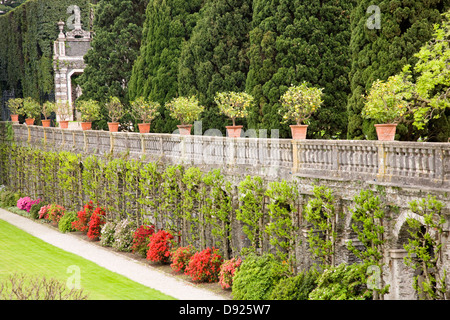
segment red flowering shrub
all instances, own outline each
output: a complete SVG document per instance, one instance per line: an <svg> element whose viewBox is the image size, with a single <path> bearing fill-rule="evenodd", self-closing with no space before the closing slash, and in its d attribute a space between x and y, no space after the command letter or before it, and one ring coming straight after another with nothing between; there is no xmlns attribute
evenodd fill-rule
<svg viewBox="0 0 450 320"><path fill-rule="evenodd" d="M46 205L42 207L41 208L39 211L39 219L46 219L47 221L48 217L48 212L51 205Z"/></svg>
<svg viewBox="0 0 450 320"><path fill-rule="evenodd" d="M51 221L55 223L59 223L60 219L64 216L65 212L66 209L62 206L55 204L50 204L47 209L46 212L46 219Z"/></svg>
<svg viewBox="0 0 450 320"><path fill-rule="evenodd" d="M179 272L184 272L189 262L195 251L195 249L190 245L186 247L179 247L172 255L172 264L170 265L174 271Z"/></svg>
<svg viewBox="0 0 450 320"><path fill-rule="evenodd" d="M148 249L148 245L150 241L150 237L155 231L155 230L154 226L150 225L141 225L134 233L133 238L133 242L131 248L131 249L133 253L137 253L145 257Z"/></svg>
<svg viewBox="0 0 450 320"><path fill-rule="evenodd" d="M204 282L214 282L218 281L219 272L223 259L218 253L218 249L212 248L208 248L200 252L196 252L191 258L188 265L185 270L185 274L191 276L193 281Z"/></svg>
<svg viewBox="0 0 450 320"><path fill-rule="evenodd" d="M174 236L170 233L164 230L160 230L150 236L150 241L148 245L147 260L154 262L169 263L171 256L171 250L173 246L173 242Z"/></svg>
<svg viewBox="0 0 450 320"><path fill-rule="evenodd" d="M75 230L83 232L87 232L89 229L89 221L93 211L93 203L94 202L90 201L88 203L84 205L83 210L77 212L77 220L73 222L72 221L72 226Z"/></svg>
<svg viewBox="0 0 450 320"><path fill-rule="evenodd" d="M227 289L231 288L233 280L233 277L237 269L238 269L242 262L240 258L236 260L237 259L233 258L225 261L220 268L219 277L219 284L221 285L222 289Z"/></svg>
<svg viewBox="0 0 450 320"><path fill-rule="evenodd" d="M88 238L92 240L97 240L100 238L102 225L105 224L105 215L106 215L105 211L101 207L97 207L93 213L88 224L89 228L87 234Z"/></svg>

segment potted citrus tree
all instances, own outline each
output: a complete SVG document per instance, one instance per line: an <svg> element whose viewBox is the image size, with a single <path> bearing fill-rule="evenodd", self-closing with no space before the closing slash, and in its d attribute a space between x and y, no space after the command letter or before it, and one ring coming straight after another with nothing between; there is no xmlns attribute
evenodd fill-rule
<svg viewBox="0 0 450 320"><path fill-rule="evenodd" d="M141 133L149 133L152 120L159 115L158 109L161 105L157 102L147 101L143 97L139 97L131 103L132 111L136 117L140 119L142 123L138 123L139 131Z"/></svg>
<svg viewBox="0 0 450 320"><path fill-rule="evenodd" d="M43 127L50 127L51 121L49 118L52 112L56 111L56 104L52 102L48 101L42 105L42 109L41 111L44 117L44 121L43 119L42 122Z"/></svg>
<svg viewBox="0 0 450 320"><path fill-rule="evenodd" d="M194 95L190 97L181 97L172 99L170 102L166 103L166 106L170 112L171 117L178 120L181 124L177 126L181 135L190 135L191 130L193 122L197 120L205 108L199 104L199 102Z"/></svg>
<svg viewBox="0 0 450 320"><path fill-rule="evenodd" d="M123 105L119 98L117 97L110 97L110 98L105 105L106 108L108 112L111 122L108 122L109 131L112 132L116 132L118 131L119 121L123 114Z"/></svg>
<svg viewBox="0 0 450 320"><path fill-rule="evenodd" d="M68 128L69 118L72 110L69 102L67 101L63 103L62 101L58 100L57 105L57 109L58 115L60 119L59 121L59 125L61 129L66 129Z"/></svg>
<svg viewBox="0 0 450 320"><path fill-rule="evenodd" d="M40 116L41 108L41 106L37 101L30 97L28 97L24 99L23 106L23 111L26 117L25 121L27 125L33 125L36 117Z"/></svg>
<svg viewBox="0 0 450 320"><path fill-rule="evenodd" d="M81 115L81 120L82 120L81 124L82 130L90 130L92 127L92 121L98 120L101 116L100 111L100 107L99 103L95 100L89 99L90 100L85 100L77 101L77 109L80 111Z"/></svg>
<svg viewBox="0 0 450 320"><path fill-rule="evenodd" d="M18 122L19 120L18 118L22 111L23 104L24 100L21 98L12 98L14 99L9 99L7 103L8 108L11 114L11 121L14 122Z"/></svg>
<svg viewBox="0 0 450 320"><path fill-rule="evenodd" d="M236 93L238 92L221 92L217 93L215 97L215 101L219 108L220 112L232 119L232 126L226 126L227 132L228 137L240 137L243 125L236 126L235 122L236 118L244 118L248 116L248 110L253 102L253 97L245 92Z"/></svg>
<svg viewBox="0 0 450 320"><path fill-rule="evenodd" d="M297 124L293 125L290 125L293 140L299 140L306 139L308 125L304 122L309 119L314 112L320 107L323 102L322 97L323 93L323 89L321 88L310 87L305 81L301 85L289 87L287 91L282 96L280 101L282 106L279 112L282 116L285 123L293 121Z"/></svg>
<svg viewBox="0 0 450 320"><path fill-rule="evenodd" d="M364 97L366 99L362 112L362 116L367 119L371 119L376 121L375 127L377 132L378 140L385 141L391 141L395 139L396 128L399 121L407 115L409 111L408 106L408 99L411 99L412 95L411 87L409 83L403 80L402 74L389 77L386 81L378 80L373 83L368 95Z"/></svg>

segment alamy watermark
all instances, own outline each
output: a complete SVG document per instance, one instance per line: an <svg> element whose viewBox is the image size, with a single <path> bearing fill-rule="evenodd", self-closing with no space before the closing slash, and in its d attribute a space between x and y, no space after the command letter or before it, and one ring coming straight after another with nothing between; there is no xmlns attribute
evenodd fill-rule
<svg viewBox="0 0 450 320"><path fill-rule="evenodd" d="M74 289L81 289L81 271L79 266L75 265L72 265L68 267L66 272L72 275L67 278L66 284L67 288L71 290Z"/></svg>
<svg viewBox="0 0 450 320"><path fill-rule="evenodd" d="M379 6L375 5L372 5L367 8L366 14L367 13L372 15L367 19L366 23L366 27L371 30L377 29L381 29L381 11Z"/></svg>

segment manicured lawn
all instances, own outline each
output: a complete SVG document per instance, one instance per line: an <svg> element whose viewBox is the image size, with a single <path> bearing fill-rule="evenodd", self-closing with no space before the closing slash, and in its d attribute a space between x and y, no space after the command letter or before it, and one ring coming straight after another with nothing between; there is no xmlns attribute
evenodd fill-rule
<svg viewBox="0 0 450 320"><path fill-rule="evenodd" d="M55 278L64 282L75 273L68 273L68 266L79 266L80 274L80 284L90 299L99 300L168 300L173 298L153 289L147 287L118 274L101 267L94 263L81 257L58 248L43 241L27 233L0 219L0 281L4 281L10 274L17 273L22 273L50 278Z"/></svg>

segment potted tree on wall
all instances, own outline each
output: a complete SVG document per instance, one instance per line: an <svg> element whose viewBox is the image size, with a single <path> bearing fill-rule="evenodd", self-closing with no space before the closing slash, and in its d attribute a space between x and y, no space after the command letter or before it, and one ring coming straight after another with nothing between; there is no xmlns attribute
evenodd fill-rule
<svg viewBox="0 0 450 320"><path fill-rule="evenodd" d="M142 122L138 124L140 134L141 133L149 133L150 131L151 122L155 117L159 115L159 113L157 110L160 106L159 102L146 101L143 97L139 97L131 103L132 111L138 119L139 118Z"/></svg>
<svg viewBox="0 0 450 320"><path fill-rule="evenodd" d="M383 141L391 141L395 139L396 128L399 121L407 115L408 111L408 99L411 99L412 95L411 86L408 82L403 80L403 74L399 74L394 76L389 77L387 81L378 80L373 83L368 95L365 97L366 101L362 111L362 116L367 119L371 119L376 121L375 127L377 132L378 140Z"/></svg>
<svg viewBox="0 0 450 320"><path fill-rule="evenodd" d="M323 88L318 88L310 87L305 81L301 85L295 86L291 86L281 97L282 108L280 110L280 114L282 114L284 122L295 121L296 125L290 125L293 140L299 140L306 139L307 127L309 126L303 123L310 118L313 113L320 107L323 102L322 98L323 92Z"/></svg>
<svg viewBox="0 0 450 320"><path fill-rule="evenodd" d="M171 117L177 119L181 124L177 126L181 135L190 135L191 130L193 122L197 120L205 108L199 104L199 102L194 95L190 97L181 97L172 99L166 106L170 112Z"/></svg>
<svg viewBox="0 0 450 320"><path fill-rule="evenodd" d="M99 103L95 100L89 99L91 100L85 100L77 101L77 107L78 109L81 113L81 120L82 120L81 124L82 130L90 130L92 127L92 121L98 120L101 116L100 111L100 107Z"/></svg>
<svg viewBox="0 0 450 320"><path fill-rule="evenodd" d="M42 105L42 109L41 111L44 117L44 121L43 119L42 122L43 127L50 127L51 121L49 118L52 112L56 111L56 104L52 102L48 101Z"/></svg>
<svg viewBox="0 0 450 320"><path fill-rule="evenodd" d="M123 114L123 105L119 98L117 97L111 97L105 105L106 109L107 109L111 122L108 122L108 127L110 132L116 132L118 131L119 121Z"/></svg>
<svg viewBox="0 0 450 320"><path fill-rule="evenodd" d="M26 117L25 121L27 125L33 125L36 117L40 116L41 108L41 106L37 101L30 97L28 97L24 99L23 106L23 111Z"/></svg>
<svg viewBox="0 0 450 320"><path fill-rule="evenodd" d="M17 123L19 122L19 115L21 114L24 100L21 98L12 98L14 99L9 99L7 103L8 108L11 114L11 121Z"/></svg>
<svg viewBox="0 0 450 320"><path fill-rule="evenodd" d="M59 121L59 125L61 129L67 129L69 121L68 120L72 111L70 103L67 101L63 103L60 99L57 103L57 111L60 119Z"/></svg>
<svg viewBox="0 0 450 320"><path fill-rule="evenodd" d="M235 122L236 118L244 118L248 116L248 110L253 102L253 97L245 92L236 93L238 92L222 92L215 95L215 101L219 108L220 112L231 118L232 122L232 126L226 126L228 136L233 138L241 136L242 125L236 126Z"/></svg>

